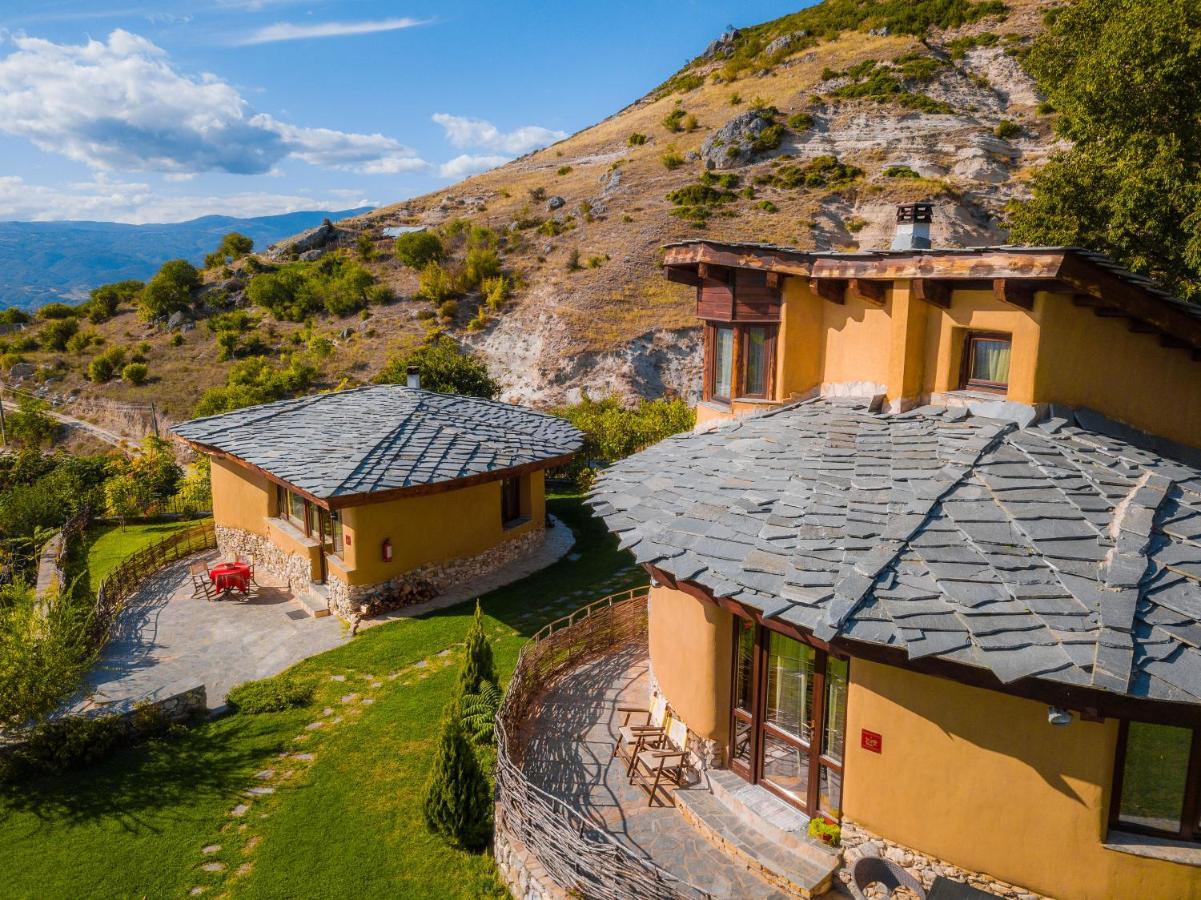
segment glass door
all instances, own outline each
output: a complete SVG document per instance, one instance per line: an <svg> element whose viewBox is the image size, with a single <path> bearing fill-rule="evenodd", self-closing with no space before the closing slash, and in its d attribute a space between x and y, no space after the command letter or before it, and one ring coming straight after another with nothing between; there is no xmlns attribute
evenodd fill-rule
<svg viewBox="0 0 1201 900"><path fill-rule="evenodd" d="M736 616L729 757L731 769L750 782L759 784L812 816L820 814L837 821L840 815L846 712L848 663L822 650Z"/></svg>

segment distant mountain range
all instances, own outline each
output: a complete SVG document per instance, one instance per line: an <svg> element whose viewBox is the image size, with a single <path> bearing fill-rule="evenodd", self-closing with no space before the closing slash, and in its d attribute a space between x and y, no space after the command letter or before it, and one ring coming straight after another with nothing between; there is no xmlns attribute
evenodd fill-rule
<svg viewBox="0 0 1201 900"><path fill-rule="evenodd" d="M0 307L33 308L55 300L75 301L84 299L93 287L122 279L147 279L165 260L183 257L198 265L219 243L224 234L236 230L254 239L256 250L319 224L325 218L336 220L365 212L371 207L337 211L303 211L271 216L240 218L213 215L177 223L136 225L90 221L0 222Z"/></svg>

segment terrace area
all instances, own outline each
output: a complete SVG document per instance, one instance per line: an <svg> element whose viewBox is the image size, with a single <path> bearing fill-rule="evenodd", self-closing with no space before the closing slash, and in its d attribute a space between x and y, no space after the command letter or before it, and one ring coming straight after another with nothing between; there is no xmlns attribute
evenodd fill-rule
<svg viewBox="0 0 1201 900"><path fill-rule="evenodd" d="M527 645L502 711L498 776L497 856L510 882L552 896L567 896L568 890L595 897L714 898L777 898L818 896L830 889L837 856L804 845L804 818L779 801L750 810L737 795L740 779L725 770L693 771L693 783L651 806L644 790L627 779L625 762L611 755L622 719L621 706L648 706L650 675L646 641L646 594L635 594L612 603L593 604L557 632L553 623ZM802 835L785 836L782 831L790 825Z"/></svg>

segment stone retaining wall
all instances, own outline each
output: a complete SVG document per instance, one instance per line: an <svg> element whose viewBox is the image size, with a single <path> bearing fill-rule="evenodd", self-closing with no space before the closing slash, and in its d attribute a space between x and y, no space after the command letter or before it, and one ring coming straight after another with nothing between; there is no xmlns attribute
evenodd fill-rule
<svg viewBox="0 0 1201 900"><path fill-rule="evenodd" d="M570 896L553 882L543 866L521 841L510 834L503 824L503 811L498 807L495 812L496 827L494 832L493 853L503 880L515 900L566 900Z"/></svg>
<svg viewBox="0 0 1201 900"><path fill-rule="evenodd" d="M265 571L285 584L292 593L300 593L309 590L312 580L312 571L309 559L296 553L287 552L272 543L268 537L243 530L219 525L215 528L218 548L223 554L238 555L250 555L254 557L256 570Z"/></svg>
<svg viewBox="0 0 1201 900"><path fill-rule="evenodd" d="M844 865L838 874L842 881L849 884L851 866L859 857L872 855L884 857L902 866L921 882L928 891L936 877L940 875L1008 900L1043 900L1042 896L1022 888L995 879L988 875L963 869L950 863L887 840L863 828L851 820L843 818L841 829Z"/></svg>
<svg viewBox="0 0 1201 900"><path fill-rule="evenodd" d="M343 618L352 621L390 610L412 605L432 598L454 586L488 574L531 552L546 536L545 525L540 526L518 537L505 541L475 556L428 564L409 571L387 581L369 585L349 585L332 574L328 584L330 610Z"/></svg>

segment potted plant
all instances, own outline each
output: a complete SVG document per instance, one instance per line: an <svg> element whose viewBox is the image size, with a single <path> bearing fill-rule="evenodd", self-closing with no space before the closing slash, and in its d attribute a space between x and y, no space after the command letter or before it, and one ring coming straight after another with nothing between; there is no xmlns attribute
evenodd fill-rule
<svg viewBox="0 0 1201 900"><path fill-rule="evenodd" d="M841 842L841 829L839 825L819 817L815 817L809 821L808 832L809 837L826 845L833 848L839 847Z"/></svg>

